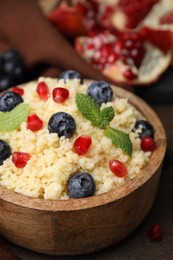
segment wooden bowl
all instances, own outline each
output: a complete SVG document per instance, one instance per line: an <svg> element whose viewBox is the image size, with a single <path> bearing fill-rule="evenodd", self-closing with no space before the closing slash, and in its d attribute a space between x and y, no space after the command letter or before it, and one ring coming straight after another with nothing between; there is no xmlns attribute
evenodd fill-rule
<svg viewBox="0 0 173 260"><path fill-rule="evenodd" d="M29 249L47 254L66 255L71 255L88 253L99 250L116 243L131 233L143 220L151 208L155 197L159 181L160 173L166 147L166 139L163 127L159 119L153 110L142 100L133 94L125 90L113 86L116 95L120 97L127 97L130 102L151 122L155 129L155 138L157 145L156 150L152 153L151 158L146 166L142 171L142 175L138 176L116 189L106 193L86 198L65 200L50 201L42 199L34 199L14 192L0 186L0 234L7 239L16 244Z"/></svg>

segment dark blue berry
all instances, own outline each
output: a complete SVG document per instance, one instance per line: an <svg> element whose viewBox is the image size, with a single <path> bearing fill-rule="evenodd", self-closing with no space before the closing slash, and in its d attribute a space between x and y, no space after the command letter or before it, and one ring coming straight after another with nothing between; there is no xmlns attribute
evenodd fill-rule
<svg viewBox="0 0 173 260"><path fill-rule="evenodd" d="M151 136L149 137L154 138L154 129L153 127L148 121L144 120L139 120L137 121L136 121L135 125L132 130L134 132L140 129L141 129L141 133L139 133L139 136L141 139L147 136Z"/></svg>
<svg viewBox="0 0 173 260"><path fill-rule="evenodd" d="M9 88L13 85L13 80L7 75L4 75L0 76L0 92L1 92Z"/></svg>
<svg viewBox="0 0 173 260"><path fill-rule="evenodd" d="M4 58L2 59L6 61L12 61L10 60L14 61L12 60L20 61L21 59L21 57L19 53L14 49L10 49L10 50L5 51L1 53L0 57Z"/></svg>
<svg viewBox="0 0 173 260"><path fill-rule="evenodd" d="M10 157L11 153L11 150L9 144L2 140L0 140L0 165L2 165L4 161L5 160Z"/></svg>
<svg viewBox="0 0 173 260"><path fill-rule="evenodd" d="M113 94L113 92L110 86L107 82L103 81L96 81L92 83L91 84L87 90L87 94L90 96L100 105L103 103L106 103L112 100Z"/></svg>
<svg viewBox="0 0 173 260"><path fill-rule="evenodd" d="M6 77L6 82L2 81L2 78L0 81L0 85L3 85L3 87L6 83L6 86L10 87L13 85L21 83L24 79L25 75L25 68L23 60L20 54L15 50L10 50L0 53L0 71L2 76ZM8 80L8 85L7 83Z"/></svg>
<svg viewBox="0 0 173 260"><path fill-rule="evenodd" d="M72 137L76 129L76 125L74 120L72 116L70 114L63 112L60 112L53 114L49 120L48 124L48 128L50 133L57 133L59 137L64 136L67 138L68 138Z"/></svg>
<svg viewBox="0 0 173 260"><path fill-rule="evenodd" d="M69 179L68 183L68 187L67 188L69 197L72 198L79 198L88 197L94 195L95 191L95 182L93 178L89 173L84 172L80 172L75 174Z"/></svg>
<svg viewBox="0 0 173 260"><path fill-rule="evenodd" d="M73 70L68 70L63 72L59 75L58 79L64 79L65 83L67 79L80 79L80 83L82 84L83 83L83 79L81 75L79 75L81 74Z"/></svg>
<svg viewBox="0 0 173 260"><path fill-rule="evenodd" d="M19 104L23 102L23 101L22 97L18 94L14 92L10 91L6 92L2 95L0 97L0 111L7 112L5 111L9 111L11 110Z"/></svg>

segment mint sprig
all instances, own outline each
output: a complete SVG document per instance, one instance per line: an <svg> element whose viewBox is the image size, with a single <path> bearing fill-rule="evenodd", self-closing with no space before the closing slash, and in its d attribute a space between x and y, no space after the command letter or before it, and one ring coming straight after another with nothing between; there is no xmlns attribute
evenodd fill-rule
<svg viewBox="0 0 173 260"><path fill-rule="evenodd" d="M106 128L106 127L114 117L115 114L114 111L113 107L103 108L105 109L100 110L100 106L98 104L94 99L89 96L85 94L79 93L77 93L76 96L76 103L78 108L81 113L86 119L90 120L93 125L100 128Z"/></svg>
<svg viewBox="0 0 173 260"><path fill-rule="evenodd" d="M20 104L15 107L15 108L8 112L0 112L0 131L3 132L9 132L19 128L22 122L26 121L29 111L29 105L25 103L20 103Z"/></svg>
<svg viewBox="0 0 173 260"><path fill-rule="evenodd" d="M99 127L104 129L105 128L106 128L113 119L115 115L115 113L113 107L105 107L107 108L103 108L100 112L98 120L98 123Z"/></svg>
<svg viewBox="0 0 173 260"><path fill-rule="evenodd" d="M110 122L114 119L115 113L113 107L109 107L103 108L101 111L100 107L94 99L89 96L85 94L77 93L76 96L76 103L78 108L81 113L86 119L90 120L93 125L100 128L105 129L104 132L105 136L111 139L113 144L122 149L122 151L130 156L131 156L132 152L132 143L128 134L122 131L116 129L109 126Z"/></svg>
<svg viewBox="0 0 173 260"><path fill-rule="evenodd" d="M129 137L129 134L128 134L124 132L114 128L108 127L104 132L105 136L111 139L113 144L117 146L123 150L124 152L130 156L131 156L132 152L132 143Z"/></svg>
<svg viewBox="0 0 173 260"><path fill-rule="evenodd" d="M98 122L98 120L100 112L100 108L98 104L96 103L94 99L93 99L89 96L84 94L78 93L76 95L76 103L79 110L85 118L91 121L93 125L99 127Z"/></svg>

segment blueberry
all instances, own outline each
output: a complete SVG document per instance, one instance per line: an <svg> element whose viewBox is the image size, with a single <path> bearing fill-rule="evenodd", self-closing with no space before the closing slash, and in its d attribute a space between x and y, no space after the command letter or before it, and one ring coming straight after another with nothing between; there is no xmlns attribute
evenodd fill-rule
<svg viewBox="0 0 173 260"><path fill-rule="evenodd" d="M9 88L13 85L13 80L7 75L4 75L0 76L0 92L1 92Z"/></svg>
<svg viewBox="0 0 173 260"><path fill-rule="evenodd" d="M80 84L84 83L83 82L83 79L81 75L79 75L81 74L73 70L68 70L63 72L59 75L58 79L64 79L65 83L67 79L76 79L74 78L79 79L80 79Z"/></svg>
<svg viewBox="0 0 173 260"><path fill-rule="evenodd" d="M110 86L107 82L103 81L96 81L92 83L91 83L87 91L87 94L90 96L100 105L103 103L106 103L112 100L113 94L113 92Z"/></svg>
<svg viewBox="0 0 173 260"><path fill-rule="evenodd" d="M23 60L20 54L15 50L7 50L9 51L2 52L0 55L0 69L2 74L3 72L3 75L7 76L11 79L12 83L10 86L20 83L23 81L25 73L25 68Z"/></svg>
<svg viewBox="0 0 173 260"><path fill-rule="evenodd" d="M64 136L67 138L68 138L72 137L76 129L76 125L74 120L72 116L70 114L63 112L60 112L53 114L49 120L48 124L48 128L50 133L57 133L59 137Z"/></svg>
<svg viewBox="0 0 173 260"><path fill-rule="evenodd" d="M132 130L134 132L138 130L139 129L141 129L141 133L139 133L139 136L141 139L147 136L151 136L149 137L154 138L154 129L153 127L148 121L144 120L140 120L136 121L135 125Z"/></svg>
<svg viewBox="0 0 173 260"><path fill-rule="evenodd" d="M18 94L14 92L10 91L6 92L2 95L0 97L0 111L7 112L5 111L9 111L11 110L19 104L23 102L23 101L22 97Z"/></svg>
<svg viewBox="0 0 173 260"><path fill-rule="evenodd" d="M4 160L5 160L10 157L11 153L11 150L9 144L2 140L0 140L0 165L2 165Z"/></svg>
<svg viewBox="0 0 173 260"><path fill-rule="evenodd" d="M15 61L20 61L21 59L21 57L19 53L14 49L9 49L11 50L3 51L5 52L1 53L1 57L6 61L17 60Z"/></svg>
<svg viewBox="0 0 173 260"><path fill-rule="evenodd" d="M88 197L94 195L95 191L95 182L93 178L89 173L84 172L80 172L75 174L69 179L67 188L69 197L72 198L79 198Z"/></svg>

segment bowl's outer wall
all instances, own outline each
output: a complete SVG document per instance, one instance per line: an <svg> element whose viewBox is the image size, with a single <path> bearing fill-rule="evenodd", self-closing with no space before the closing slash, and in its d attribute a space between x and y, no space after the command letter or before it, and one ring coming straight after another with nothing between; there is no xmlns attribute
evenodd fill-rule
<svg viewBox="0 0 173 260"><path fill-rule="evenodd" d="M104 248L124 238L134 230L141 222L149 211L153 203L158 185L162 163L166 147L166 139L163 127L159 119L155 113L145 102L134 95L120 88L114 87L115 93L121 97L127 97L131 103L137 107L155 127L155 136L157 145L157 149L153 152L150 160L139 177L135 178L125 185L107 193L79 200L55 201L49 201L38 199L33 199L6 189L0 185L0 234L9 240L19 245L39 252L51 254L64 255L70 255L88 253Z"/></svg>
<svg viewBox="0 0 173 260"><path fill-rule="evenodd" d="M149 211L154 200L160 176L161 166L160 166L156 173L143 185L128 195L120 199L110 203L96 207L81 210L69 211L47 211L27 208L4 201L0 198L0 233L9 240L19 245L36 251L50 254L67 255L81 254L95 251L111 245L124 238L134 230L141 222Z"/></svg>

